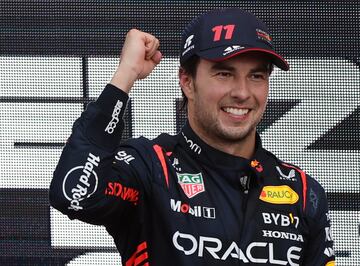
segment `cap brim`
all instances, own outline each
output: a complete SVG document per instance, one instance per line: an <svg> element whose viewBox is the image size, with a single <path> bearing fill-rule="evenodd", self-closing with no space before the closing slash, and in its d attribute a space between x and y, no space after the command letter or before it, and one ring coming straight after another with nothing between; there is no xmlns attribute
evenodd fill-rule
<svg viewBox="0 0 360 266"><path fill-rule="evenodd" d="M208 60L217 62L225 60L241 54L252 52L259 52L267 54L274 65L285 71L289 70L289 65L288 63L283 57L271 50L264 49L260 48L246 48L235 51L226 55L222 55L224 51L224 47L218 47L218 48L201 51L197 53L199 57L203 58Z"/></svg>

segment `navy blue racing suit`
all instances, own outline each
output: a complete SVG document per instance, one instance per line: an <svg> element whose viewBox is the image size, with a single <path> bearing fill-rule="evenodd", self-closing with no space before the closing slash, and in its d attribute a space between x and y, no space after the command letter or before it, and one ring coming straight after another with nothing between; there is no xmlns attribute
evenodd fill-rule
<svg viewBox="0 0 360 266"><path fill-rule="evenodd" d="M177 135L162 134L152 141L143 137L120 142L124 123L122 119L128 98L127 94L108 84L96 102L91 103L74 124L71 136L64 148L50 187L50 204L72 219L77 219L93 224L104 225L113 238L122 258L123 265L259 265L335 265L326 194L318 182L293 165L281 161L262 147L259 134L256 139L256 151L251 160L233 156L215 149L201 140L187 123Z"/></svg>

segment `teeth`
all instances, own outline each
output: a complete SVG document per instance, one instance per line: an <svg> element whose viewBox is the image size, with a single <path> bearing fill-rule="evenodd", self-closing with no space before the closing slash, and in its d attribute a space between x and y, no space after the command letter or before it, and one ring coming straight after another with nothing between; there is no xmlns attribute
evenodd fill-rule
<svg viewBox="0 0 360 266"><path fill-rule="evenodd" d="M249 109L245 109L231 108L224 108L224 111L235 115L244 115L248 113L249 111Z"/></svg>

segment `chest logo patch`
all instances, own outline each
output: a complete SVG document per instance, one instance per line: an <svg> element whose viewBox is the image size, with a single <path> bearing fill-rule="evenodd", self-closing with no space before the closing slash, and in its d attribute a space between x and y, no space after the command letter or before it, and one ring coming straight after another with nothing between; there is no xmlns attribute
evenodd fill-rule
<svg viewBox="0 0 360 266"><path fill-rule="evenodd" d="M201 173L194 174L182 173L177 173L178 181L184 192L188 198L191 198L206 190L205 189L203 178Z"/></svg>
<svg viewBox="0 0 360 266"><path fill-rule="evenodd" d="M293 189L286 185L281 185L283 186L264 186L260 194L260 195L259 199L265 202L271 203L274 204L294 204L299 200L299 196L298 195Z"/></svg>

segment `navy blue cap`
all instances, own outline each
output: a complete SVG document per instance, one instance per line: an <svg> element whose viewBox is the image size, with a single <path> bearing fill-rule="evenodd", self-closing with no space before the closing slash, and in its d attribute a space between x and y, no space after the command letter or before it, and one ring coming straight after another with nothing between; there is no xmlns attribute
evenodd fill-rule
<svg viewBox="0 0 360 266"><path fill-rule="evenodd" d="M268 55L273 64L283 70L289 70L289 65L283 57L276 53L273 47L272 40L267 26L260 20L252 14L243 10L242 9L227 9L213 10L207 13L201 15L188 24L183 33L182 37L181 46L180 63L182 64L195 54L201 58L213 61L222 61L242 53L251 52L262 52Z"/></svg>

